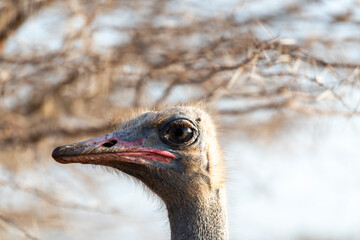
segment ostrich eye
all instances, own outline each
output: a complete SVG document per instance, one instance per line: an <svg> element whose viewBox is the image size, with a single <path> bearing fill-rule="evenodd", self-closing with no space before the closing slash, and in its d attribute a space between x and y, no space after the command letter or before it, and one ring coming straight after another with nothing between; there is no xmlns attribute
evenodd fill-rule
<svg viewBox="0 0 360 240"><path fill-rule="evenodd" d="M182 119L180 120L175 120L165 125L165 127L160 131L162 132L161 137L164 143L175 147L186 146L190 145L192 143L196 140L197 132L194 126L189 121Z"/></svg>
<svg viewBox="0 0 360 240"><path fill-rule="evenodd" d="M193 131L191 128L184 126L170 126L165 135L165 138L174 143L179 144L188 142L193 136Z"/></svg>

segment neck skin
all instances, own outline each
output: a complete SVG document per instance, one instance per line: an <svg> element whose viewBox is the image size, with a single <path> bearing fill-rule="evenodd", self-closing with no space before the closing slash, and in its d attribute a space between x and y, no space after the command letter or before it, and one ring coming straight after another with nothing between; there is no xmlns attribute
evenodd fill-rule
<svg viewBox="0 0 360 240"><path fill-rule="evenodd" d="M187 196L183 196L177 201L166 202L171 231L171 240L224 240L228 239L227 228L227 221L225 204L226 202L224 189L216 189L200 199L192 198Z"/></svg>

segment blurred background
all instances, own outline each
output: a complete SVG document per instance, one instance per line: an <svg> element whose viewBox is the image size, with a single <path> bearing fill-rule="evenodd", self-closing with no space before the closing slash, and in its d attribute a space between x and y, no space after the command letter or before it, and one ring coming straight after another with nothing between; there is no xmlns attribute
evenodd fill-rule
<svg viewBox="0 0 360 240"><path fill-rule="evenodd" d="M111 130L110 119L135 107L154 107L158 105L202 101L215 110L226 161L228 206L231 239L287 239L291 240L346 239L360 239L360 120L360 1L356 0L214 0L210 1L180 0L100 0L0 0L0 240L26 239L81 240L110 239L170 239L166 213L159 200L139 185L120 174L107 172L98 167L79 165L60 165L51 158L51 150L57 146L97 136Z"/></svg>

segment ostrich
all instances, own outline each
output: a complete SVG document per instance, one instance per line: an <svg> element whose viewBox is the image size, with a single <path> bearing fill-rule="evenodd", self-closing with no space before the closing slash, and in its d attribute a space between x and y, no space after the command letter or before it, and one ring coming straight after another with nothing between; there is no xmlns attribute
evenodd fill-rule
<svg viewBox="0 0 360 240"><path fill-rule="evenodd" d="M216 136L215 127L209 115L200 106L176 106L160 111L152 111L144 112L126 121L122 121L118 126L118 131L85 141L68 145L60 146L53 150L52 157L60 163L76 163L102 165L117 169L141 181L151 190L162 199L167 208L172 240L208 240L212 239L217 240L228 239L227 226L226 205L224 179L225 175L222 157Z"/></svg>

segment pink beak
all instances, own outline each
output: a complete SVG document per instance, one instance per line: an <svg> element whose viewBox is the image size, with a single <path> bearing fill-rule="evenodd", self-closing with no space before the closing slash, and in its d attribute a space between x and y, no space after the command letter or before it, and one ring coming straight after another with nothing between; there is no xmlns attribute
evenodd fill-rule
<svg viewBox="0 0 360 240"><path fill-rule="evenodd" d="M121 139L122 135L118 132L113 132L100 137L95 138L85 141L67 145L60 146L54 149L51 156L57 161L61 163L77 163L103 165L109 165L113 162L124 162L140 164L145 164L151 162L155 162L170 163L172 159L176 159L176 156L170 152L154 148L144 147L143 144L146 139L142 138L134 141L125 141Z"/></svg>

